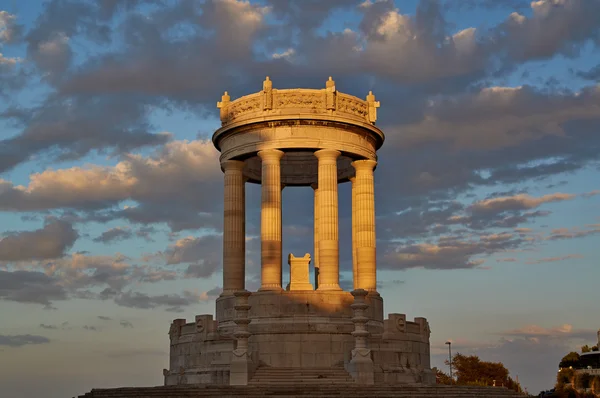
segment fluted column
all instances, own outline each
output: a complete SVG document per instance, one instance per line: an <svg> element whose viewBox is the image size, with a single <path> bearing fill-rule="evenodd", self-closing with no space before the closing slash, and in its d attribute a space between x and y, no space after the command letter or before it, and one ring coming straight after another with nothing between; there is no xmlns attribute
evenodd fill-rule
<svg viewBox="0 0 600 398"><path fill-rule="evenodd" d="M339 243L338 220L338 204L337 159L340 154L338 150L324 149L315 152L318 162L318 178L319 200L318 214L319 250L319 290L341 290L339 286Z"/></svg>
<svg viewBox="0 0 600 398"><path fill-rule="evenodd" d="M261 186L262 190L261 209L261 261L262 265L261 274L261 286L260 290L279 290L282 286L282 237L281 192L282 188L280 170L280 160L284 153L276 149L269 149L258 152L258 156L262 159L262 177Z"/></svg>
<svg viewBox="0 0 600 398"><path fill-rule="evenodd" d="M374 185L373 170L377 162L373 160L356 160L352 164L356 171L354 186L354 192L353 215L356 215L355 230L355 239L357 262L358 284L357 288L369 291L376 291L376 244L375 221L374 192Z"/></svg>
<svg viewBox="0 0 600 398"><path fill-rule="evenodd" d="M353 281L353 289L358 289L358 271L357 264L356 241L356 222L357 218L356 211L356 185L355 183L356 179L354 176L350 178L351 186L351 232L352 238L351 242L352 246L352 259Z"/></svg>
<svg viewBox="0 0 600 398"><path fill-rule="evenodd" d="M242 172L245 164L243 161L229 160L222 162L222 167L224 171L224 214L223 237L223 295L231 295L236 291L245 289L245 180Z"/></svg>
<svg viewBox="0 0 600 398"><path fill-rule="evenodd" d="M313 208L314 216L314 222L313 226L314 234L314 248L313 263L315 272L314 281L314 286L317 290L319 286L319 223L319 195L318 184L312 184L311 186L314 191L314 210Z"/></svg>

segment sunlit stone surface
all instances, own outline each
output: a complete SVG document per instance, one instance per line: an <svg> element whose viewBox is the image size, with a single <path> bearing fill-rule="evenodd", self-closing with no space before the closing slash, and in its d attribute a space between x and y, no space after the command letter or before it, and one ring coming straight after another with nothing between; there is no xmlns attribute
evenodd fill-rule
<svg viewBox="0 0 600 398"><path fill-rule="evenodd" d="M384 135L375 125L379 103L371 92L363 100L338 91L331 77L323 89L276 89L267 77L262 91L232 100L226 92L219 103L222 126L213 136L213 142L220 152L225 188L224 219L223 292L216 302L216 320L210 315L196 316L194 323L179 318L172 323L170 331L170 366L164 370L165 385L206 384L238 385L278 383L288 376L296 382L310 382L315 374L331 383L371 385L384 383L399 384L432 384L436 381L430 369L429 324L425 318L406 319L405 314L390 314L384 319L383 299L376 290L376 250L374 194L374 173L377 163L376 151L383 145ZM315 192L314 227L314 252L301 257L281 252L281 190L286 186L305 186ZM262 185L261 218L261 288L256 292L246 292L244 284L245 182ZM352 247L340 248L338 237L338 183L352 182ZM339 285L339 250L351 250L353 259L354 292L343 291ZM282 281L283 255L288 257L291 281ZM311 284L311 271L315 276Z"/></svg>

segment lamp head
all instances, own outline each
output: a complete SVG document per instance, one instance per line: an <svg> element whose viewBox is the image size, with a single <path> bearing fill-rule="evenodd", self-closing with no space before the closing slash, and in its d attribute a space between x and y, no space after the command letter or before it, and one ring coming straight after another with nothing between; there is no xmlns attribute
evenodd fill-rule
<svg viewBox="0 0 600 398"><path fill-rule="evenodd" d="M444 342L446 343L444 344L451 345L451 341L446 341L448 342Z"/></svg>

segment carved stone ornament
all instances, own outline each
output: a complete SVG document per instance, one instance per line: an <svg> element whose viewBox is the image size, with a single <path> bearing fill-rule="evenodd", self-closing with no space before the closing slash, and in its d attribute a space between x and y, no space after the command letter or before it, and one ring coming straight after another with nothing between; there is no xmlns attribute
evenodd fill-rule
<svg viewBox="0 0 600 398"><path fill-rule="evenodd" d="M396 320L396 326L399 332L405 332L406 328L406 320L402 317L398 317Z"/></svg>
<svg viewBox="0 0 600 398"><path fill-rule="evenodd" d="M199 333L203 332L205 328L205 324L204 319L200 318L199 317L196 321L196 331Z"/></svg>

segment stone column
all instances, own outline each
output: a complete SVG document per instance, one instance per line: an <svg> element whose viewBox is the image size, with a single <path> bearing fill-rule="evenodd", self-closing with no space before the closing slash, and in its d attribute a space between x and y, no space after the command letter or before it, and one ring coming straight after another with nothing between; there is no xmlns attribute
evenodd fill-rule
<svg viewBox="0 0 600 398"><path fill-rule="evenodd" d="M281 192L282 188L280 170L280 160L284 153L276 149L269 149L258 152L258 156L262 159L262 177L261 186L262 190L261 209L261 261L262 265L261 274L261 286L260 290L280 290L282 287L282 221Z"/></svg>
<svg viewBox="0 0 600 398"><path fill-rule="evenodd" d="M222 295L231 295L236 291L245 289L245 181L242 171L245 165L244 161L228 160L221 163L224 173L224 213L223 236L223 291Z"/></svg>
<svg viewBox="0 0 600 398"><path fill-rule="evenodd" d="M318 214L319 250L319 290L341 290L339 283L339 246L338 213L337 159L341 152L330 149L323 149L315 152L318 162L318 178L319 200Z"/></svg>
<svg viewBox="0 0 600 398"><path fill-rule="evenodd" d="M356 222L357 218L356 209L356 180L355 176L350 178L351 186L351 217L352 253L353 284L353 289L358 289L358 272L357 263L356 240Z"/></svg>
<svg viewBox="0 0 600 398"><path fill-rule="evenodd" d="M248 303L248 299L251 293L246 290L235 291L236 303L235 307L236 313L234 321L236 325L234 336L237 340L237 347L234 349L230 365L230 374L229 385L247 385L251 375L252 362L250 357L248 341L251 335L248 330L248 326L250 322L249 315L249 311L251 307Z"/></svg>
<svg viewBox="0 0 600 398"><path fill-rule="evenodd" d="M314 232L314 248L313 263L315 272L314 277L314 288L318 290L319 284L319 195L318 184L310 184L314 191L314 222L313 226Z"/></svg>
<svg viewBox="0 0 600 398"><path fill-rule="evenodd" d="M358 283L357 288L369 291L376 291L376 243L373 170L377 162L373 160L358 160L351 163L356 171L353 193L354 191L353 215L356 215L355 230L355 240L357 261Z"/></svg>
<svg viewBox="0 0 600 398"><path fill-rule="evenodd" d="M352 376L357 384L363 384L370 385L374 384L374 372L373 361L371 357L371 351L367 346L367 339L370 334L367 329L367 323L369 319L365 316L365 311L368 307L365 301L365 297L369 294L365 289L354 289L351 293L354 297L354 302L351 306L354 313L352 320L356 329L351 333L355 340L355 347L352 351L352 359L348 365L347 370Z"/></svg>

